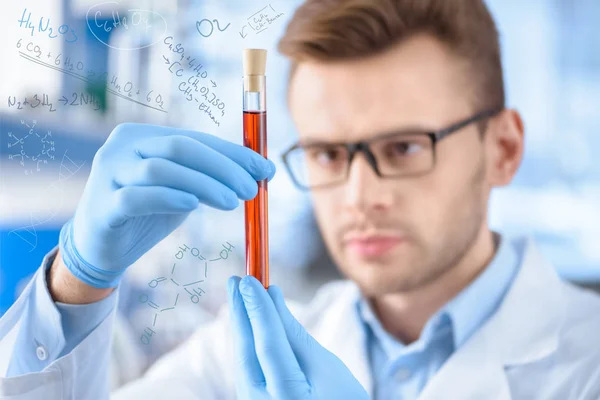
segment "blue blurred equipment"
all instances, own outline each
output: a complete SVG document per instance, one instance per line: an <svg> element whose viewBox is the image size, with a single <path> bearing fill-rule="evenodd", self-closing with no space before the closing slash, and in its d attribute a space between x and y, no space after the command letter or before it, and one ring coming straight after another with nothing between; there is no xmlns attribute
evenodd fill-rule
<svg viewBox="0 0 600 400"><path fill-rule="evenodd" d="M222 210L231 210L237 207L239 199L248 200L257 195L257 181L272 178L276 169L273 163L249 149L205 133L143 124L123 124L115 128L105 143L96 154L85 189L74 216L62 227L59 246L65 266L79 279L96 288L116 287L125 269L179 226L200 203Z"/></svg>
<svg viewBox="0 0 600 400"><path fill-rule="evenodd" d="M239 379L236 383L237 396L241 399L262 399L273 398L285 400L337 399L361 400L370 398L363 387L339 358L319 344L294 317L286 306L281 290L272 284L267 292L260 282L250 275L243 278L231 277L228 284L230 315L233 331Z"/></svg>

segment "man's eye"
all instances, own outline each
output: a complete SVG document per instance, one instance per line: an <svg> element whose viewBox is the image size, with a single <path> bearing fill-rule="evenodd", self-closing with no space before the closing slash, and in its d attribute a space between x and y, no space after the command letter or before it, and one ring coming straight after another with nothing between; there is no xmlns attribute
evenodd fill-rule
<svg viewBox="0 0 600 400"><path fill-rule="evenodd" d="M399 141L390 143L386 146L387 150L388 156L401 156L410 155L418 152L422 150L423 146L418 143L407 141Z"/></svg>
<svg viewBox="0 0 600 400"><path fill-rule="evenodd" d="M325 165L340 161L342 158L342 153L339 149L331 148L326 149L314 149L311 153L311 159L312 159L320 164Z"/></svg>

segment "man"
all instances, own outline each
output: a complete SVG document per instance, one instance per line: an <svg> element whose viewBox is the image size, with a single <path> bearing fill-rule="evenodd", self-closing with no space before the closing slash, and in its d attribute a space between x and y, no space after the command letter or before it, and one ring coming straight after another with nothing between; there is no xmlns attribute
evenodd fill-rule
<svg viewBox="0 0 600 400"><path fill-rule="evenodd" d="M117 392L115 398L235 398L252 399L600 399L600 353L594 341L600 331L600 302L596 296L561 281L528 239L504 237L490 231L486 221L490 189L509 183L519 167L523 150L523 126L519 113L505 107L497 31L482 0L309 0L295 13L279 46L292 62L288 102L300 135L300 141L283 156L296 185L312 192L316 215L328 249L347 280L325 285L311 304L290 314L276 285L265 291L255 279L232 277L229 282L229 308L213 324L200 328L188 342L158 361L143 378ZM63 227L58 254L51 252L32 283L1 323L2 336L16 324L14 354L0 392L12 398L81 399L107 397L107 358L116 287L124 269L175 229L200 202L226 210L256 195L256 181L273 177L274 166L251 151L202 133L136 124L119 125L96 155L86 189L73 219Z"/></svg>

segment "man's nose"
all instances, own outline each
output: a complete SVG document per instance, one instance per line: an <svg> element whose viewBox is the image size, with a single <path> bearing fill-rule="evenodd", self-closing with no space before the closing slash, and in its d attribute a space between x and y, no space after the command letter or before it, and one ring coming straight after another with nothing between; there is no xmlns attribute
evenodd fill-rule
<svg viewBox="0 0 600 400"><path fill-rule="evenodd" d="M356 154L350 166L345 191L345 207L361 211L378 210L385 209L392 205L393 198L392 192L390 189L390 182L386 179L380 178L371 166L366 159L364 154Z"/></svg>

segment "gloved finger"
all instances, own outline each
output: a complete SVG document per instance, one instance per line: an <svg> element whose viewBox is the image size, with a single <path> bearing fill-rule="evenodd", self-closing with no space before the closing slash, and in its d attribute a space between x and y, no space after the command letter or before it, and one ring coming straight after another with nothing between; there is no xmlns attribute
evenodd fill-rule
<svg viewBox="0 0 600 400"><path fill-rule="evenodd" d="M107 217L108 219L107 223L111 226L118 226L130 218L140 216L155 214L172 214L187 213L196 209L199 203L197 198L193 195L179 190L164 187L148 186L144 187L140 186L130 186L119 189L113 193L112 201L114 202L111 213Z"/></svg>
<svg viewBox="0 0 600 400"><path fill-rule="evenodd" d="M362 386L342 360L322 346L311 336L291 313L285 303L283 295L279 287L271 285L268 292L280 317L290 344L307 378L313 382L318 381L317 388L328 390L319 383L324 383L337 393L336 398L369 399L368 395ZM321 394L325 399L331 396Z"/></svg>
<svg viewBox="0 0 600 400"><path fill-rule="evenodd" d="M269 285L268 293L271 298L280 318L286 333L287 338L300 366L307 376L311 376L310 374L312 367L310 361L314 359L315 352L324 349L305 329L297 320L289 310L285 302L281 289L275 285Z"/></svg>
<svg viewBox="0 0 600 400"><path fill-rule="evenodd" d="M177 135L171 135L146 139L135 144L137 152L142 158L151 159L165 159L177 164L205 174L220 182L237 193L240 198L247 200L254 198L258 190L256 181L250 173L231 159L208 146L189 137Z"/></svg>
<svg viewBox="0 0 600 400"><path fill-rule="evenodd" d="M302 370L299 365L287 339L286 334L278 314L271 299L262 285L257 279L251 276L246 276L240 281L239 290L242 296L247 314L252 328L256 353L269 388L273 388L276 399L304 399L310 392L310 387Z"/></svg>
<svg viewBox="0 0 600 400"><path fill-rule="evenodd" d="M254 176L256 180L262 180L264 179L271 180L276 172L276 168L274 163L256 152L244 146L236 144L213 135L201 133L201 141L212 148L225 155L243 167ZM268 165L266 172L265 169L265 161Z"/></svg>
<svg viewBox="0 0 600 400"><path fill-rule="evenodd" d="M115 183L121 186L163 186L184 191L193 194L203 203L223 209L231 209L236 207L238 203L237 198L250 199L254 197L258 190L258 184L250 179L245 187L237 187L235 192L229 187L205 174L161 158L139 159L130 167L117 170L114 177Z"/></svg>
<svg viewBox="0 0 600 400"><path fill-rule="evenodd" d="M230 319L233 333L233 338L237 364L242 382L236 382L236 385L241 383L245 390L266 391L266 381L256 354L252 329L239 288L240 277L234 276L229 278L227 287Z"/></svg>
<svg viewBox="0 0 600 400"><path fill-rule="evenodd" d="M249 173L255 181L272 178L275 173L275 164L249 148L230 142L206 133L183 130L169 130L167 135L142 140L136 147L142 157L159 157L166 158L177 157L176 162L194 169L201 170L195 166L201 163L200 168L213 166L213 168L220 169L220 164L225 162L206 151L206 147L212 149L215 153L232 162ZM202 161L206 157L212 157L212 160Z"/></svg>

